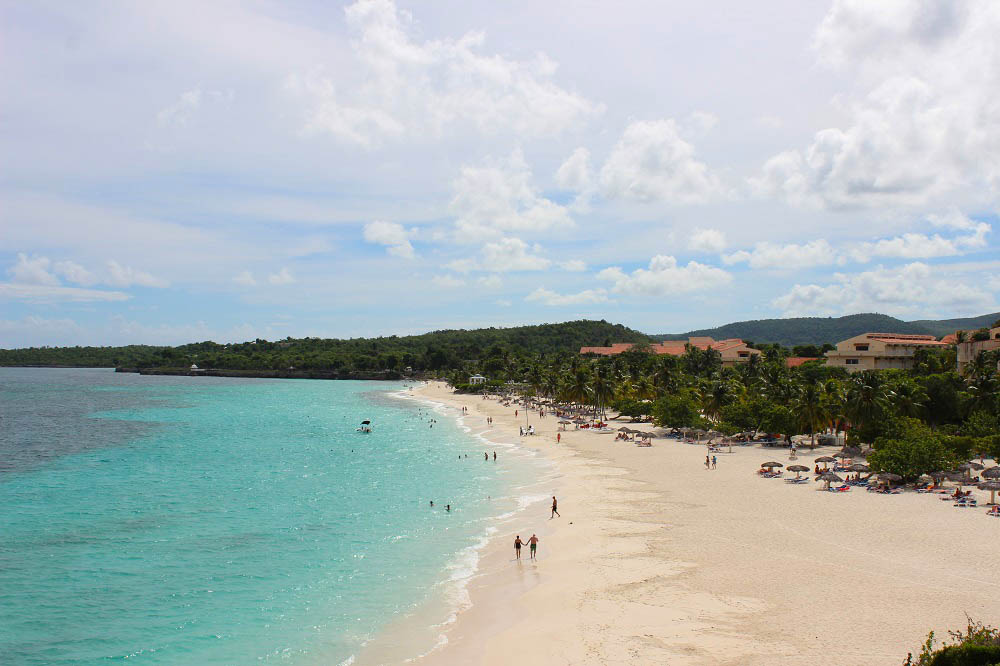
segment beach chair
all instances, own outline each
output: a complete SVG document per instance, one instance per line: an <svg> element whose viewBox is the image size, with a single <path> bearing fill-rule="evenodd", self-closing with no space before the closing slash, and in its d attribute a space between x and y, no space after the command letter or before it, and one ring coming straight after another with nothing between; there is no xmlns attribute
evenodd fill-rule
<svg viewBox="0 0 1000 666"><path fill-rule="evenodd" d="M1000 517L1000 506L994 506L986 511L987 515L993 517Z"/></svg>

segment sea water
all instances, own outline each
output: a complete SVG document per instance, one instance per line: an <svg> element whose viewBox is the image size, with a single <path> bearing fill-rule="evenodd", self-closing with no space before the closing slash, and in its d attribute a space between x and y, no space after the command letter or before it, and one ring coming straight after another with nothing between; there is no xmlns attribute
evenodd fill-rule
<svg viewBox="0 0 1000 666"><path fill-rule="evenodd" d="M495 515L510 509L512 486L525 472L514 451L500 451L500 461L484 460L484 445L444 411L402 396L403 384L192 377L148 377L105 370L0 368L0 664L91 664L123 660L151 664L344 663L384 627L421 608L441 608L450 580L461 577ZM373 422L371 434L355 432L364 418ZM446 618L427 617L428 627Z"/></svg>

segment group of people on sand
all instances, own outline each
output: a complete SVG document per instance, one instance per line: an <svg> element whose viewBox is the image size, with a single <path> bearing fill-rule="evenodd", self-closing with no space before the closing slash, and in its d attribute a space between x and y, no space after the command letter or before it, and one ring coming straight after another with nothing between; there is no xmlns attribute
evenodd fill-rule
<svg viewBox="0 0 1000 666"><path fill-rule="evenodd" d="M537 546L539 539L534 532L531 537L526 541L522 541L520 536L516 535L514 542L515 556L516 560L520 561L521 557L521 549L526 543L529 548L529 556L532 561L536 560ZM561 516L558 511L558 502L556 497L552 495L552 501L550 519Z"/></svg>

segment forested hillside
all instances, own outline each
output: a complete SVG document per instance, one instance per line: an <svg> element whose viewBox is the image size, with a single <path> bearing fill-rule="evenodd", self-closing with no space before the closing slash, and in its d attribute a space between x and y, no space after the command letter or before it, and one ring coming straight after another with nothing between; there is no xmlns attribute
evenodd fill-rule
<svg viewBox="0 0 1000 666"><path fill-rule="evenodd" d="M716 339L739 338L756 343L776 343L789 347L797 345L834 343L867 332L887 332L917 334L929 334L941 337L960 329L975 329L990 325L1000 317L1000 313L994 313L972 318L944 320L924 320L908 322L887 315L868 313L836 317L810 317L755 320L731 323L715 328L692 331L680 334L661 334L651 336L657 340L685 339L690 336L710 336Z"/></svg>
<svg viewBox="0 0 1000 666"><path fill-rule="evenodd" d="M582 320L557 324L469 330L444 330L413 336L397 336L343 340L311 338L276 341L257 340L250 342L227 344L204 342L172 347L153 346L32 348L0 351L0 366L24 366L28 365L90 367L186 367L193 363L207 369L215 368L239 370L316 370L350 372L398 371L410 366L414 371L437 370L461 367L464 362L483 358L487 351L499 346L504 354L513 356L576 353L581 346L618 342L648 341L648 336L623 326L602 321Z"/></svg>

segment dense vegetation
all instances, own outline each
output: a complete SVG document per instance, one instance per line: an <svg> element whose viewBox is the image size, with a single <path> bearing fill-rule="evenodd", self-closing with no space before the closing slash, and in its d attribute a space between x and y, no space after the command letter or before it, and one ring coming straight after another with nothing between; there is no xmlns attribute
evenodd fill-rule
<svg viewBox="0 0 1000 666"><path fill-rule="evenodd" d="M887 315L875 314L857 314L835 318L812 317L756 320L731 323L716 328L693 331L681 334L661 334L652 336L655 340L684 339L693 336L709 336L716 339L739 338L750 341L780 344L784 346L833 343L867 332L891 332L913 334L929 334L941 337L961 329L968 330L989 326L1000 317L1000 312L977 317L945 320L925 320L906 322Z"/></svg>
<svg viewBox="0 0 1000 666"><path fill-rule="evenodd" d="M964 631L948 631L949 635L953 642L943 644L940 648L936 648L936 640L934 632L930 633L915 659L911 652L903 663L903 666L1000 666L1000 630L968 618L967 627Z"/></svg>
<svg viewBox="0 0 1000 666"><path fill-rule="evenodd" d="M582 320L557 324L471 330L443 330L415 336L397 336L343 340L311 338L276 341L259 340L234 344L203 342L173 347L136 346L118 347L43 347L0 351L0 366L40 366L165 368L181 368L196 364L205 369L218 368L236 370L283 370L288 369L354 372L402 371L409 366L414 372L439 371L461 367L469 361L481 359L488 350L498 345L524 355L532 354L575 353L583 346L619 342L648 342L646 335L623 326L602 321Z"/></svg>
<svg viewBox="0 0 1000 666"><path fill-rule="evenodd" d="M961 377L955 370L955 350L918 350L913 370L866 371L849 376L843 368L826 367L820 359L789 369L783 361L787 351L778 346L766 346L765 353L733 368L723 368L719 352L689 347L682 356L656 355L641 346L612 357L586 358L572 354L524 356L500 345L487 350L483 358L449 374L449 379L459 390L482 390L466 384L469 373L480 372L502 387L507 381L528 394L590 405L595 415L605 415L609 409L638 418L651 416L658 425L669 427L697 427L729 434L746 431L761 431L785 435L814 435L828 429L848 430L848 445L874 445L869 461L873 471L897 473L904 481L913 481L925 473L952 470L981 452L1000 457L1000 379L997 372L998 352L981 353Z"/></svg>

